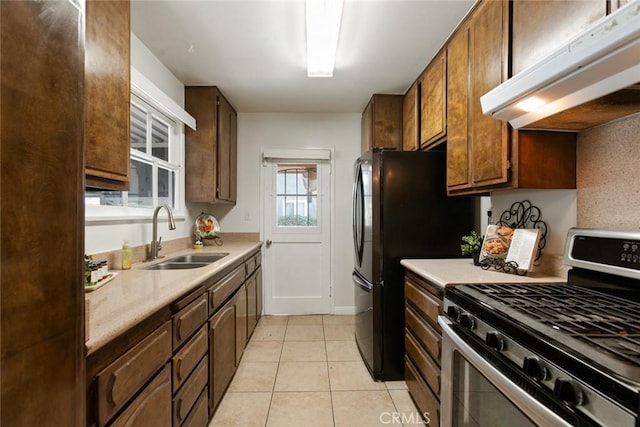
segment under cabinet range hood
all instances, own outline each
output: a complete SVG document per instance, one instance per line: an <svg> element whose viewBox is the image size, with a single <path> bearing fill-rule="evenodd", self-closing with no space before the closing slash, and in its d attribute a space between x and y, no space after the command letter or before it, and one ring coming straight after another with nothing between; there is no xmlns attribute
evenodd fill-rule
<svg viewBox="0 0 640 427"><path fill-rule="evenodd" d="M633 1L598 21L587 31L582 33L537 63L523 70L480 98L483 113L497 119L507 121L515 128L545 126L529 126L546 118L603 97L611 98L601 103L615 110L612 119L640 111L640 35L640 0ZM554 121L547 127L580 131L580 125L570 124L562 127L562 119ZM593 108L603 110L602 104ZM583 108L585 114L589 114L590 110ZM617 107L623 104L622 110Z"/></svg>

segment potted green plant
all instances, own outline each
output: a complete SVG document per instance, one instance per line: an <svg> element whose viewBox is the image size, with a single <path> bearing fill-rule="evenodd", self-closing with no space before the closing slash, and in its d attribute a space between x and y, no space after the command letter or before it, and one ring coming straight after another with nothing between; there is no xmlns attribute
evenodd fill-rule
<svg viewBox="0 0 640 427"><path fill-rule="evenodd" d="M462 242L461 249L462 255L472 255L473 259L474 265L480 265L479 260L480 251L483 239L477 232L473 231L468 235L462 236Z"/></svg>

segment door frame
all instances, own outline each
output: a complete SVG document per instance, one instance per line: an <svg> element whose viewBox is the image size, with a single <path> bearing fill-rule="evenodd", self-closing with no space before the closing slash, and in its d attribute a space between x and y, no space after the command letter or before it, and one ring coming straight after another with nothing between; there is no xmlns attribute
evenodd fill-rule
<svg viewBox="0 0 640 427"><path fill-rule="evenodd" d="M329 168L329 187L330 195L329 199L330 203L329 212L329 235L330 239L329 248L329 263L330 267L329 278L329 296L330 312L334 314L335 308L335 246L335 228L334 224L335 214L335 202L334 155L334 148L277 148L261 147L260 164L260 240L265 243L264 252L266 249L266 245L265 235L266 231L264 217L265 219L266 199L264 192L265 179L271 179L268 175L267 159L291 161L297 160L304 161L327 161ZM267 263L263 263L263 278L266 278L268 272L264 270ZM263 284L263 302L265 297L266 288Z"/></svg>

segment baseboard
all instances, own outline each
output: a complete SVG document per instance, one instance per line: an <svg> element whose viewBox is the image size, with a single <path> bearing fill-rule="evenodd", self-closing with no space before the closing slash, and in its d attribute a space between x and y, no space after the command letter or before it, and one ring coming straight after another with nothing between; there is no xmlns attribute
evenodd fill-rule
<svg viewBox="0 0 640 427"><path fill-rule="evenodd" d="M333 310L333 314L336 315L352 315L356 314L356 307L354 306L335 306Z"/></svg>

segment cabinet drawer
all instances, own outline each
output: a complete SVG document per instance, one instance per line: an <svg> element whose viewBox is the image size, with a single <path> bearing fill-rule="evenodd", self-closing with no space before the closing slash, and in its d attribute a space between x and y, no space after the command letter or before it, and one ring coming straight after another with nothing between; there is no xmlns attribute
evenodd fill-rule
<svg viewBox="0 0 640 427"><path fill-rule="evenodd" d="M418 316L418 315L411 307L407 306L405 314L406 321L406 325L416 339L420 342L435 361L439 363L440 359L441 341L441 333L437 332Z"/></svg>
<svg viewBox="0 0 640 427"><path fill-rule="evenodd" d="M183 427L201 427L209 425L208 397L208 390L205 386L205 389L201 393L198 399L183 425Z"/></svg>
<svg viewBox="0 0 640 427"><path fill-rule="evenodd" d="M115 361L97 375L98 411L99 424L103 425L135 395L142 387L171 357L172 348L171 341L171 322L168 321Z"/></svg>
<svg viewBox="0 0 640 427"><path fill-rule="evenodd" d="M244 265L240 265L225 277L213 285L210 292L209 309L209 314L211 315L241 286L245 279L246 274Z"/></svg>
<svg viewBox="0 0 640 427"><path fill-rule="evenodd" d="M439 396L440 390L440 368L431 358L425 350L423 350L411 333L406 330L405 339L405 343L406 353L414 365L425 380L435 395Z"/></svg>
<svg viewBox="0 0 640 427"><path fill-rule="evenodd" d="M440 404L438 399L432 392L417 372L416 368L406 356L405 359L405 379L407 386L409 392L417 406L420 412L425 418L426 424L431 427L439 427L440 415Z"/></svg>
<svg viewBox="0 0 640 427"><path fill-rule="evenodd" d="M206 326L203 326L194 336L172 359L173 375L173 392L175 393L180 387L198 363L207 352L208 348L208 339Z"/></svg>
<svg viewBox="0 0 640 427"><path fill-rule="evenodd" d="M171 427L171 414L169 402L171 401L170 367L167 364L163 369L120 415L114 420L110 427L140 426Z"/></svg>
<svg viewBox="0 0 640 427"><path fill-rule="evenodd" d="M411 280L405 280L405 293L407 302L411 304L415 308L417 312L427 320L427 322L435 328L438 328L437 317L441 313L442 301L429 294L424 290L416 285Z"/></svg>
<svg viewBox="0 0 640 427"><path fill-rule="evenodd" d="M255 270L256 266L256 260L255 256L250 257L245 263L246 271L246 275L247 277L252 274Z"/></svg>
<svg viewBox="0 0 640 427"><path fill-rule="evenodd" d="M178 392L173 400L174 426L179 426L187 417L189 413L208 383L208 361L205 356L200 362L192 374L188 379L183 388Z"/></svg>
<svg viewBox="0 0 640 427"><path fill-rule="evenodd" d="M181 310L173 317L173 344L174 348L177 348L185 342L191 335L195 331L207 321L208 315L207 299L206 295L203 295Z"/></svg>

